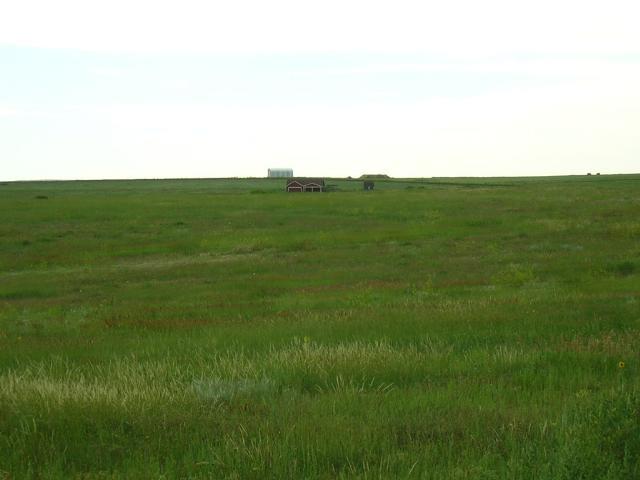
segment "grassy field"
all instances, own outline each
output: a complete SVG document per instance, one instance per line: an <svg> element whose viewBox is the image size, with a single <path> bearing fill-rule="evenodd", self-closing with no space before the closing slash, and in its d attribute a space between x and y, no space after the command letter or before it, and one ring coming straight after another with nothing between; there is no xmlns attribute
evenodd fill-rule
<svg viewBox="0 0 640 480"><path fill-rule="evenodd" d="M322 194L285 194L282 180L184 180L0 183L0 478L287 478L640 479L640 175L615 176L377 181L375 192L361 192L362 182L330 179L333 191Z"/></svg>

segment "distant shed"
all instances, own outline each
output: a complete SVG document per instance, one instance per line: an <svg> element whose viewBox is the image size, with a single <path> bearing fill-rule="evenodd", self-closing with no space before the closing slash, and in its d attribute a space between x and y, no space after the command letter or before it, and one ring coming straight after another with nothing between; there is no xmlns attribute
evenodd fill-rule
<svg viewBox="0 0 640 480"><path fill-rule="evenodd" d="M268 177L271 178L289 178L293 177L293 170L289 168L272 168L268 169Z"/></svg>
<svg viewBox="0 0 640 480"><path fill-rule="evenodd" d="M323 192L325 189L325 184L324 179L310 178L292 178L287 181L286 190L288 192Z"/></svg>

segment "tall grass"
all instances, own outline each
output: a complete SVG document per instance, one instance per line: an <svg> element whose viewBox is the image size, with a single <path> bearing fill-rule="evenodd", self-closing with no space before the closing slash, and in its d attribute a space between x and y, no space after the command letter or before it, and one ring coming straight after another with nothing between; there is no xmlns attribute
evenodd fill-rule
<svg viewBox="0 0 640 480"><path fill-rule="evenodd" d="M271 180L19 183L2 186L0 245L0 478L471 478L627 479L640 477L640 369L639 250L633 234L637 225L637 176L591 178L418 180L377 182L374 194L359 192L360 183L334 180L339 190L325 195L287 195Z"/></svg>

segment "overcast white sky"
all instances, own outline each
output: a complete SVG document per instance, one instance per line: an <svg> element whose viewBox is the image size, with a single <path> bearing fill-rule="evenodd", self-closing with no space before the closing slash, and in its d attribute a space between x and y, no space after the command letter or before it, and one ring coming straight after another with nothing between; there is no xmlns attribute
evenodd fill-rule
<svg viewBox="0 0 640 480"><path fill-rule="evenodd" d="M394 176L531 175L640 172L640 2L628 1L419 1L194 1L49 1L19 0L0 3L0 179L264 176L268 167L292 167L297 175L355 176L364 173L387 173Z"/></svg>

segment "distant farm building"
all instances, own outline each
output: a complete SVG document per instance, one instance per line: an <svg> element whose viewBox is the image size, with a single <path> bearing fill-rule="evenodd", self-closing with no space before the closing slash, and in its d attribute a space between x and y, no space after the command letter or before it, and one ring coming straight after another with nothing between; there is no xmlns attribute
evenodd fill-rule
<svg viewBox="0 0 640 480"><path fill-rule="evenodd" d="M366 191L370 191L374 190L374 182L372 181L364 181L364 190Z"/></svg>
<svg viewBox="0 0 640 480"><path fill-rule="evenodd" d="M324 179L302 178L292 178L287 181L286 190L288 192L323 192L325 189L325 184Z"/></svg>
<svg viewBox="0 0 640 480"><path fill-rule="evenodd" d="M390 178L389 175L385 174L364 174L359 177L362 179L386 179Z"/></svg>
<svg viewBox="0 0 640 480"><path fill-rule="evenodd" d="M268 177L271 178L288 178L293 177L293 171L292 169L284 168L271 168L269 169L268 170Z"/></svg>

